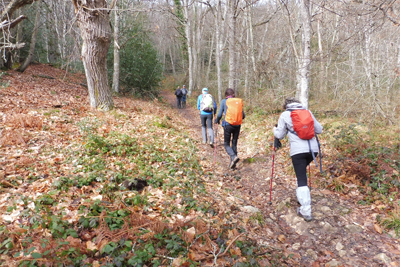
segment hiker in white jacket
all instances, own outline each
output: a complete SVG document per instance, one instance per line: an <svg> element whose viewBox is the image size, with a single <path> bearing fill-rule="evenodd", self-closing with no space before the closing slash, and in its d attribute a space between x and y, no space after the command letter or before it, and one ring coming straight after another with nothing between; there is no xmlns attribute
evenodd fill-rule
<svg viewBox="0 0 400 267"><path fill-rule="evenodd" d="M307 221L312 220L311 211L311 198L307 180L307 167L313 160L313 155L311 154L310 147L316 157L318 153L318 143L315 137L310 140L304 140L298 137L294 131L291 116L291 111L298 109L305 109L301 103L296 99L291 97L286 99L283 107L287 110L281 114L276 128L275 126L273 130L275 138L282 139L288 134L290 147L290 154L297 179L297 186L296 195L301 207L297 209L297 213ZM315 134L320 134L323 128L321 124L315 119L314 115L310 112L314 120L314 126ZM310 141L310 146L308 142L308 141Z"/></svg>

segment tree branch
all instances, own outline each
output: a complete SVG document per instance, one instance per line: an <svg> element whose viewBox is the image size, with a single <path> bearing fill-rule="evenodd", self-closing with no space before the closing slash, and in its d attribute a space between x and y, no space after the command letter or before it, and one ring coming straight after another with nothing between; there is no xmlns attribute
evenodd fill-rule
<svg viewBox="0 0 400 267"><path fill-rule="evenodd" d="M15 11L20 8L26 5L31 4L35 1L38 1L36 0L12 0L2 12L0 21L9 20L12 16Z"/></svg>
<svg viewBox="0 0 400 267"><path fill-rule="evenodd" d="M16 26L18 23L27 18L26 16L22 15L17 18L11 21L8 21L6 20L0 23L0 30L10 29Z"/></svg>

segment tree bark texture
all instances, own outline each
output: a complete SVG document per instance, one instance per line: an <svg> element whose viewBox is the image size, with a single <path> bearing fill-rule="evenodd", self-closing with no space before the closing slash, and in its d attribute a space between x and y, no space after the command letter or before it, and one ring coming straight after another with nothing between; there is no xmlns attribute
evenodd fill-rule
<svg viewBox="0 0 400 267"><path fill-rule="evenodd" d="M223 100L222 99L222 76L221 78L222 73L221 69L223 53L223 30L222 11L222 7L221 0L219 0L217 5L216 16L216 49L215 53L216 61L217 72L218 96L219 101Z"/></svg>
<svg viewBox="0 0 400 267"><path fill-rule="evenodd" d="M112 90L117 93L119 92L119 88L120 68L120 51L119 53L120 48L118 42L119 44L119 26L120 16L118 8L118 4L117 6L116 4L114 14L115 15L114 20L114 60L113 79Z"/></svg>
<svg viewBox="0 0 400 267"><path fill-rule="evenodd" d="M191 12L191 8L188 3L191 1L185 0L183 2L183 6L185 22L185 35L187 43L188 61L188 65L189 81L188 85L189 85L188 91L188 95L191 96L193 89L194 80L193 79L193 49L192 45L193 43L192 38L193 40L191 25L191 19L192 21Z"/></svg>
<svg viewBox="0 0 400 267"><path fill-rule="evenodd" d="M237 72L236 59L236 14L238 2L237 0L236 0L229 1L229 35L229 88L233 89L237 95L237 75L236 70Z"/></svg>
<svg viewBox="0 0 400 267"><path fill-rule="evenodd" d="M111 29L109 16L107 8L107 2L104 0L83 0L81 1L73 0L74 5L79 27L81 31L81 36L83 40L81 55L87 80L91 107L104 111L107 111L113 109L113 101L111 91L109 87L107 73L107 54L111 41Z"/></svg>
<svg viewBox="0 0 400 267"><path fill-rule="evenodd" d="M32 60L35 50L36 43L39 25L40 21L40 17L41 1L38 1L37 6L37 8L35 18L34 26L32 34L30 46L28 56L22 65L19 70L23 73L30 64Z"/></svg>
<svg viewBox="0 0 400 267"><path fill-rule="evenodd" d="M298 79L298 83L296 96L306 109L308 109L309 82L310 71L311 57L311 27L310 4L310 0L303 0L300 5L300 10L302 25L302 52L299 59Z"/></svg>

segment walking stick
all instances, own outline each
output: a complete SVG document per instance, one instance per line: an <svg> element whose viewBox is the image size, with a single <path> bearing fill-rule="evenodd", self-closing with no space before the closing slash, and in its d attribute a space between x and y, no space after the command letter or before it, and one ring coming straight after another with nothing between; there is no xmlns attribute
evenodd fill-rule
<svg viewBox="0 0 400 267"><path fill-rule="evenodd" d="M270 184L270 192L269 205L273 204L272 203L271 198L272 200L272 185L273 179L274 167L275 151L275 146L274 144L273 151L272 167L271 181Z"/></svg>
<svg viewBox="0 0 400 267"><path fill-rule="evenodd" d="M216 159L217 149L217 145L218 129L218 124L215 124L216 133L215 135L214 154L214 166L216 163Z"/></svg>
<svg viewBox="0 0 400 267"><path fill-rule="evenodd" d="M311 164L309 164L309 173L308 177L309 181L309 188L311 191L311 166L310 168Z"/></svg>

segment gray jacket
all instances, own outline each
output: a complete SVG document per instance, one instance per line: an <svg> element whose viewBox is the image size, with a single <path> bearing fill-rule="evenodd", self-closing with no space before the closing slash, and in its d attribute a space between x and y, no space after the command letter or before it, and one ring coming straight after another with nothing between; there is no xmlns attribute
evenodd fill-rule
<svg viewBox="0 0 400 267"><path fill-rule="evenodd" d="M274 130L274 136L279 139L283 139L287 134L289 138L290 150L290 156L302 153L306 153L310 152L308 141L306 140L301 139L294 133L292 120L290 115L291 111L285 110L281 115L278 121L278 126ZM310 112L314 120L314 129L316 134L321 134L323 128L321 124L315 119L314 115ZM287 105L287 109L293 110L298 109L305 109L300 103L292 103ZM310 141L311 148L313 152L318 152L318 144L315 137L309 141Z"/></svg>

